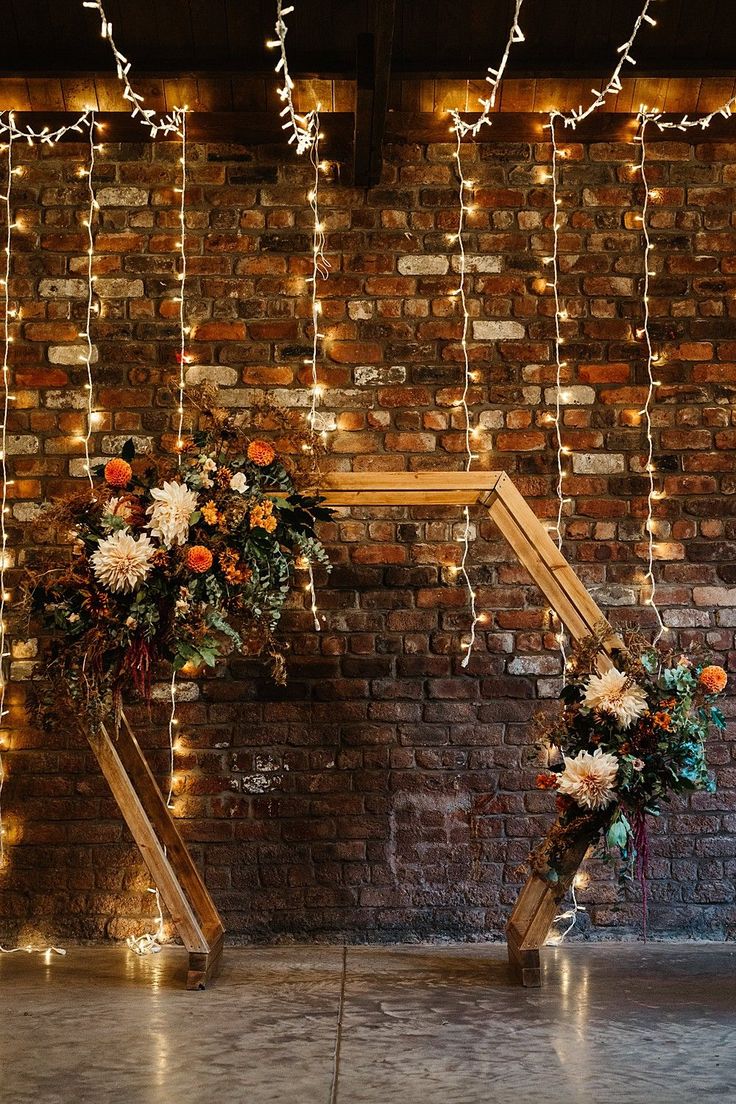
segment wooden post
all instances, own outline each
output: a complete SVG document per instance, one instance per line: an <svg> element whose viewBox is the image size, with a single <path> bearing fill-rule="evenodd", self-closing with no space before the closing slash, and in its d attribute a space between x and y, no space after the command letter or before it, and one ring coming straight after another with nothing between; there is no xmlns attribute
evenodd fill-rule
<svg viewBox="0 0 736 1104"><path fill-rule="evenodd" d="M87 731L87 738L123 816L174 924L189 954L187 989L203 989L219 968L224 938L224 925L183 840L125 715L122 724L114 739L103 724L97 732Z"/></svg>

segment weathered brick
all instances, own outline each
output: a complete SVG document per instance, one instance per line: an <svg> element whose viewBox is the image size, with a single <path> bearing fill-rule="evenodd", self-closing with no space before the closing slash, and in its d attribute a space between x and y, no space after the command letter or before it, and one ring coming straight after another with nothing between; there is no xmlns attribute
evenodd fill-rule
<svg viewBox="0 0 736 1104"><path fill-rule="evenodd" d="M478 321L472 323L472 333L474 340L483 341L491 341L523 339L526 335L524 326L517 322L511 321Z"/></svg>

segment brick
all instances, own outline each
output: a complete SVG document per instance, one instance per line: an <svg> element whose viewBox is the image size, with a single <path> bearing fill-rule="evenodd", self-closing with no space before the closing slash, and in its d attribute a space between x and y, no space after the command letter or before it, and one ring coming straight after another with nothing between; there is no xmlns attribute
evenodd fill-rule
<svg viewBox="0 0 736 1104"><path fill-rule="evenodd" d="M66 299L86 299L88 295L88 284L86 280L78 279L44 279L39 282L38 292L41 298Z"/></svg>
<svg viewBox="0 0 736 1104"><path fill-rule="evenodd" d="M198 341L243 341L246 336L246 328L245 323L239 321L227 322L204 322L197 325L194 331L194 338Z"/></svg>
<svg viewBox="0 0 736 1104"><path fill-rule="evenodd" d="M96 194L97 201L101 207L129 207L133 208L147 206L149 199L149 190L131 186L126 187L102 187L97 189Z"/></svg>
<svg viewBox="0 0 736 1104"><path fill-rule="evenodd" d="M472 323L472 335L474 340L483 341L517 340L525 338L526 334L524 327L520 323L511 321L480 321Z"/></svg>
<svg viewBox="0 0 736 1104"><path fill-rule="evenodd" d="M136 279L114 278L106 278L98 277L95 283L95 290L102 299L119 298L139 298L144 296L144 285L142 280Z"/></svg>
<svg viewBox="0 0 736 1104"><path fill-rule="evenodd" d="M625 460L623 455L600 453L602 454L573 454L572 459L573 471L580 474L610 474L625 471Z"/></svg>
<svg viewBox="0 0 736 1104"><path fill-rule="evenodd" d="M189 366L186 371L186 382L191 386L206 381L222 386L235 386L239 381L239 375L236 369L225 366L217 365L194 364Z"/></svg>
<svg viewBox="0 0 736 1104"><path fill-rule="evenodd" d="M443 275L448 272L449 266L448 258L444 255L415 255L406 255L399 258L398 263L399 273L403 275Z"/></svg>
<svg viewBox="0 0 736 1104"><path fill-rule="evenodd" d="M85 343L80 345L68 345L50 346L48 350L48 359L51 364L66 365L75 365L86 362L88 354L88 347ZM90 363L97 364L99 357L98 347L93 345L89 355Z"/></svg>
<svg viewBox="0 0 736 1104"><path fill-rule="evenodd" d="M363 387L374 387L401 384L406 381L407 369L403 366L396 365L388 367L366 366L361 366L353 368L353 379L356 386Z"/></svg>

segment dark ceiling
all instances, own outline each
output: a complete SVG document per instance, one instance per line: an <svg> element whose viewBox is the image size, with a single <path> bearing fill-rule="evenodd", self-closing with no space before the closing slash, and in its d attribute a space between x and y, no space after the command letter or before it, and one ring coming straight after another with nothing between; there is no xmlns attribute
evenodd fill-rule
<svg viewBox="0 0 736 1104"><path fill-rule="evenodd" d="M105 0L118 47L131 58L137 72L205 71L267 73L273 60L264 43L273 31L275 0ZM514 0L397 0L392 67L394 72L477 77L502 54ZM527 41L513 49L508 75L570 75L608 71L614 63L617 46L627 39L643 0L526 0L520 21ZM5 75L110 70L111 58L107 44L100 38L97 12L82 7L81 0L0 0L0 67ZM638 63L636 74L732 73L736 67L736 0L660 0L651 8L659 25L643 27L634 53ZM296 10L289 18L290 63L294 74L350 75L354 72L356 34L370 28L371 0L296 0Z"/></svg>

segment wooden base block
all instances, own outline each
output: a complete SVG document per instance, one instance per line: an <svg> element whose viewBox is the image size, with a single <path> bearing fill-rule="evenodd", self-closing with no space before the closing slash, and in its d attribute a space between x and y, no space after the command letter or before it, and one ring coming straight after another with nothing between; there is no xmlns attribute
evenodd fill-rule
<svg viewBox="0 0 736 1104"><path fill-rule="evenodd" d="M224 933L221 933L208 952L190 952L186 985L186 990L205 990L209 982L215 978L220 970L224 940Z"/></svg>

